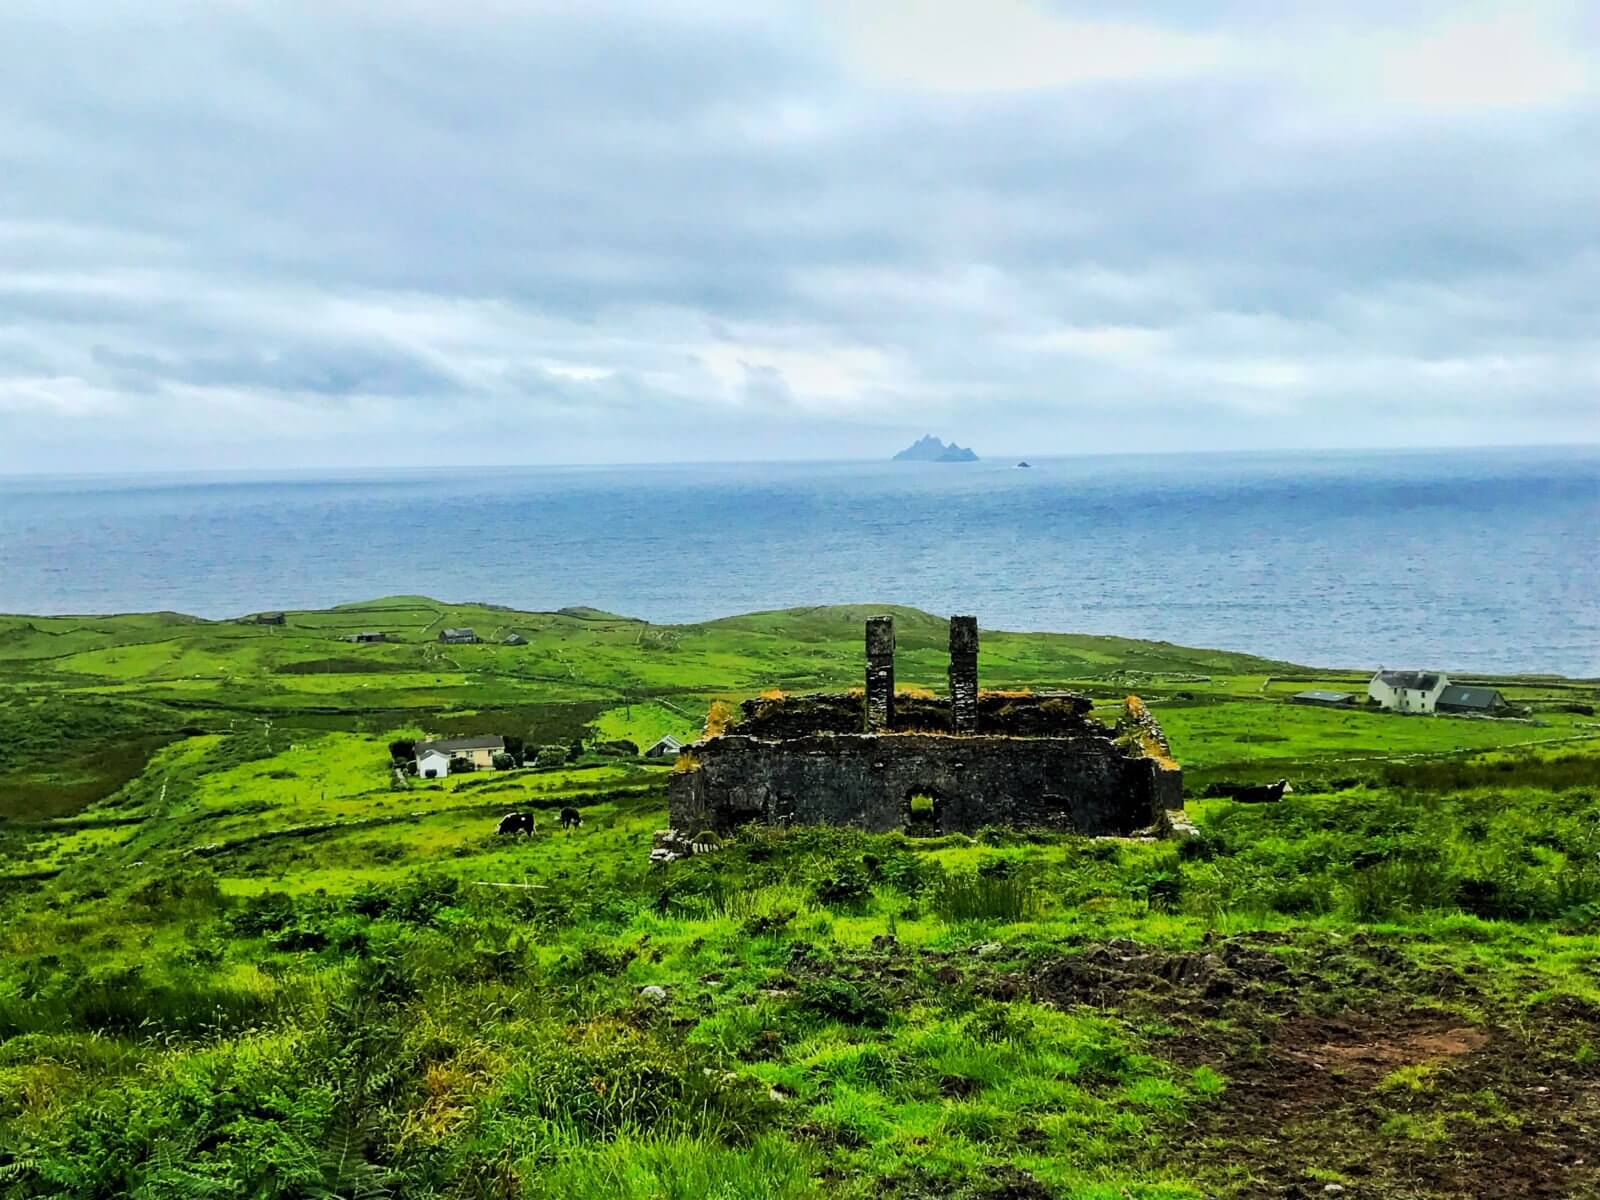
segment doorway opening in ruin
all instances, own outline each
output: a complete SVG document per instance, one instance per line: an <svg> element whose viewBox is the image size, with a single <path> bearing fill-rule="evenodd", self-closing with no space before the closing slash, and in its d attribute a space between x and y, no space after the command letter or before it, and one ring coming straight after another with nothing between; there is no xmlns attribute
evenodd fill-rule
<svg viewBox="0 0 1600 1200"><path fill-rule="evenodd" d="M904 831L907 835L915 837L932 837L942 833L942 805L938 796L929 790L917 789L909 793L904 803L902 812Z"/></svg>

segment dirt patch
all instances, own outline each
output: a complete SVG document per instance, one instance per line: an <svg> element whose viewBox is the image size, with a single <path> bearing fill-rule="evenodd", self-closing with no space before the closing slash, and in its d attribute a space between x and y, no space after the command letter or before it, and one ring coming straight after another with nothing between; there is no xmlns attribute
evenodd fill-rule
<svg viewBox="0 0 1600 1200"><path fill-rule="evenodd" d="M1324 1197L1327 1182L1336 1178L1349 1196L1423 1200L1541 1200L1600 1195L1600 1077L1575 1072L1572 1059L1550 1055L1504 1031L1480 1028L1444 1012L1398 1011L1380 1015L1352 1013L1333 1019L1297 1016L1281 1019L1256 1043L1182 1040L1173 1057L1207 1064L1225 1076L1228 1088L1179 1155L1219 1181L1218 1193L1242 1197Z"/></svg>
<svg viewBox="0 0 1600 1200"><path fill-rule="evenodd" d="M1403 945L1366 935L1324 939L1260 933L1214 939L1196 951L1171 951L1123 940L1092 945L1019 972L971 979L972 985L996 997L1023 995L1063 1007L1086 1005L1170 1029L1150 1049L1185 1072L1204 1066L1224 1077L1225 1091L1195 1114L1185 1137L1152 1156L1151 1169L1196 1178L1207 1195L1402 1200L1600 1200L1600 1071L1592 1048L1600 1046L1600 1009L1570 997L1503 1013L1470 965L1461 972L1413 958ZM1449 1009L1456 1005L1484 1015L1481 1021Z"/></svg>
<svg viewBox="0 0 1600 1200"><path fill-rule="evenodd" d="M1229 1045L1174 1046L1175 1057L1192 1065L1204 1063L1222 1071L1228 1081L1227 1106L1247 1109L1255 1116L1282 1123L1363 1097L1398 1069L1459 1058L1484 1049L1493 1040L1489 1031L1465 1025L1448 1013L1398 1012L1381 1019L1352 1013L1337 1019L1295 1017L1284 1020L1265 1034L1265 1042Z"/></svg>
<svg viewBox="0 0 1600 1200"><path fill-rule="evenodd" d="M1015 982L1035 998L1062 1006L1086 1004L1098 1007L1121 1007L1137 1001L1150 1002L1168 1000L1214 1009L1221 1001L1235 999L1273 1008L1272 992L1285 992L1295 980L1288 964L1270 951L1242 939L1228 939L1200 952L1171 952L1120 939L1092 946L1039 967L1024 980Z"/></svg>
<svg viewBox="0 0 1600 1200"><path fill-rule="evenodd" d="M990 1170L988 1178L978 1182L951 1182L916 1171L887 1180L881 1194L889 1200L1058 1200L1058 1193L1042 1184L1030 1173L1005 1164Z"/></svg>
<svg viewBox="0 0 1600 1200"><path fill-rule="evenodd" d="M1348 1023L1311 1021L1308 1030L1286 1031L1278 1041L1289 1046L1297 1042L1303 1047L1286 1051L1315 1070L1325 1069L1351 1077L1386 1074L1402 1066L1415 1065L1434 1060L1457 1057L1483 1049L1491 1041L1489 1033L1476 1027L1452 1025L1443 1029L1376 1031ZM1440 1022L1448 1025L1451 1018L1441 1017Z"/></svg>

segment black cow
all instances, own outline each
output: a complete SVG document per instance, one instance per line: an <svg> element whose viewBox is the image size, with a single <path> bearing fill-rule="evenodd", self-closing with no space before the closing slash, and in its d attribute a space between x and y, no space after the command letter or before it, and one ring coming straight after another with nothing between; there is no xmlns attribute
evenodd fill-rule
<svg viewBox="0 0 1600 1200"><path fill-rule="evenodd" d="M535 818L531 813L512 812L505 815L500 821L496 830L496 835L505 836L520 834L532 836L537 830Z"/></svg>
<svg viewBox="0 0 1600 1200"><path fill-rule="evenodd" d="M1287 790L1291 790L1286 779L1281 779L1275 783L1263 785L1243 787L1235 791L1233 797L1237 801L1247 803L1272 803L1280 801Z"/></svg>
<svg viewBox="0 0 1600 1200"><path fill-rule="evenodd" d="M567 807L562 809L559 818L562 829L570 830L581 826L582 822L581 814L575 808Z"/></svg>

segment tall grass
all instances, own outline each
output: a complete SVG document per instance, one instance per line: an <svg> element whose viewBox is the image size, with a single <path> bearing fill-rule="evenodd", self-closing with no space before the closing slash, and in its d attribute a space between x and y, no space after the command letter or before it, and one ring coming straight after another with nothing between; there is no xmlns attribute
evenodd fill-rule
<svg viewBox="0 0 1600 1200"><path fill-rule="evenodd" d="M993 920L1012 922L1034 919L1043 912L1043 894L1033 881L1024 874L980 874L950 874L937 881L929 893L929 906L943 919L950 922Z"/></svg>
<svg viewBox="0 0 1600 1200"><path fill-rule="evenodd" d="M524 1193L533 1200L799 1200L822 1195L821 1185L814 1180L815 1156L790 1141L766 1136L745 1147L730 1147L702 1138L682 1136L652 1136L644 1133L622 1137L606 1145L576 1151L530 1181Z"/></svg>

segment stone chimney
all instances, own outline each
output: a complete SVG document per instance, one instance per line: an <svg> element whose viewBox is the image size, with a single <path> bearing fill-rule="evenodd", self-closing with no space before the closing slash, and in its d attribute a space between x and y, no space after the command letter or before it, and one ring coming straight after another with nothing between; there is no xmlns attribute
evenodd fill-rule
<svg viewBox="0 0 1600 1200"><path fill-rule="evenodd" d="M892 728L894 713L894 665L895 643L893 617L889 615L870 617L866 623L865 647L866 651L866 727L869 732L885 732Z"/></svg>
<svg viewBox="0 0 1600 1200"><path fill-rule="evenodd" d="M975 734L978 730L978 630L975 616L951 616L949 627L949 665L948 674L953 732L957 734Z"/></svg>

